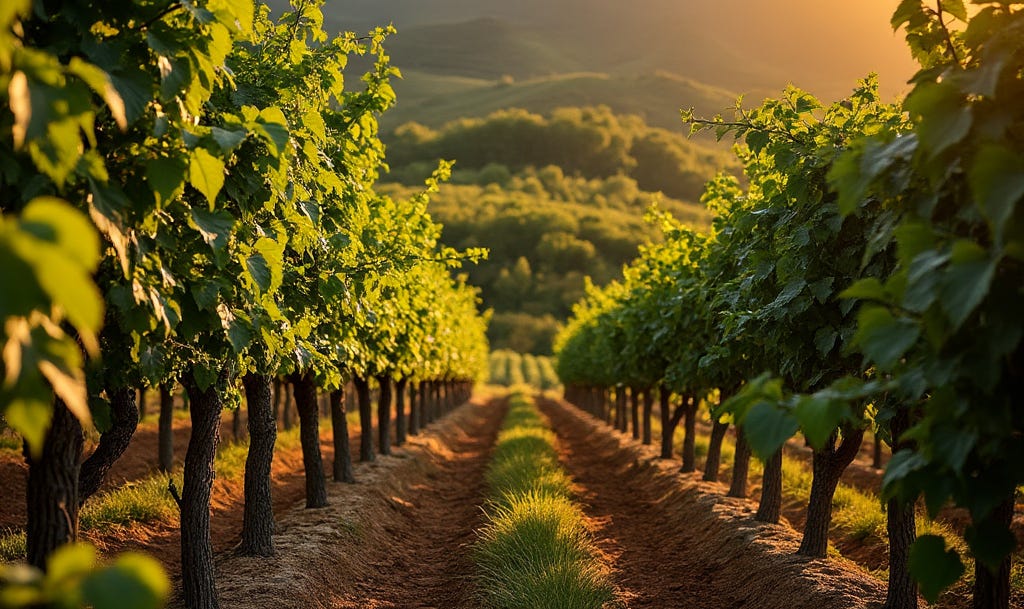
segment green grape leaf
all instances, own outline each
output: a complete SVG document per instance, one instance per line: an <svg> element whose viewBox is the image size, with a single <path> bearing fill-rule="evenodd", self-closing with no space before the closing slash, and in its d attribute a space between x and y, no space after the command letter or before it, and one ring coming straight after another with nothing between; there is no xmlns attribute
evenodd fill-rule
<svg viewBox="0 0 1024 609"><path fill-rule="evenodd" d="M47 558L47 569L44 578L44 586L51 589L60 589L65 582L72 582L92 570L96 562L96 550L89 544L71 543L59 547Z"/></svg>
<svg viewBox="0 0 1024 609"><path fill-rule="evenodd" d="M821 449L826 445L833 432L837 429L848 412L848 407L843 401L826 399L812 396L799 396L793 409L800 426L812 446L816 449Z"/></svg>
<svg viewBox="0 0 1024 609"><path fill-rule="evenodd" d="M911 548L909 560L909 567L912 575L919 584L922 596L930 603L934 603L938 598L940 592L957 581L964 574L964 567L955 549L946 549L945 539L935 535L923 535L914 542Z"/></svg>
<svg viewBox="0 0 1024 609"><path fill-rule="evenodd" d="M790 438L799 430L799 423L792 413L765 402L760 402L751 407L743 419L742 424L745 436L754 453L761 459L767 459L772 455Z"/></svg>
<svg viewBox="0 0 1024 609"><path fill-rule="evenodd" d="M246 269L250 276L262 292L266 293L270 289L271 283L271 272L267 261L261 252L256 251L245 259Z"/></svg>
<svg viewBox="0 0 1024 609"><path fill-rule="evenodd" d="M1003 146L989 145L980 150L971 164L969 174L969 183L972 192L997 241L1001 241L1007 222L1024 197L1024 157Z"/></svg>
<svg viewBox="0 0 1024 609"><path fill-rule="evenodd" d="M29 395L23 392L7 403L3 415L9 425L22 436L35 456L41 455L44 439L52 417L52 396L43 391L41 396L37 395Z"/></svg>
<svg viewBox="0 0 1024 609"><path fill-rule="evenodd" d="M969 133L973 120L970 104L966 104L962 94L955 86L945 83L938 84L919 84L906 99L905 106L912 115L924 117L919 123L917 131L923 151L932 159L963 140Z"/></svg>
<svg viewBox="0 0 1024 609"><path fill-rule="evenodd" d="M184 159L176 157L159 157L147 162L145 174L147 181L153 189L158 207L164 207L175 198L180 195L184 186L189 168Z"/></svg>
<svg viewBox="0 0 1024 609"><path fill-rule="evenodd" d="M224 153L231 153L246 139L247 135L246 131L224 129L216 126L211 128L211 133L213 138Z"/></svg>
<svg viewBox="0 0 1024 609"><path fill-rule="evenodd" d="M83 600L96 609L121 609L125 607L136 609L156 609L163 607L170 592L170 582L160 563L151 557L138 553L126 553L119 556L112 565L95 571L86 577L82 583Z"/></svg>
<svg viewBox="0 0 1024 609"><path fill-rule="evenodd" d="M971 241L961 240L954 244L951 256L951 262L942 277L941 296L942 307L955 327L960 327L988 294L997 266L997 261L990 258L985 250Z"/></svg>
<svg viewBox="0 0 1024 609"><path fill-rule="evenodd" d="M968 543L975 558L992 572L997 572L1003 559L1014 551L1017 545L1015 535L1007 528L990 520L984 520L979 523L970 525L965 531L964 538Z"/></svg>
<svg viewBox="0 0 1024 609"><path fill-rule="evenodd" d="M918 339L920 335L920 328L913 321L905 319L897 319L885 308L874 306L864 306L858 315L858 328L854 339L865 355L883 370L890 370L896 363Z"/></svg>
<svg viewBox="0 0 1024 609"><path fill-rule="evenodd" d="M51 197L40 197L30 201L22 212L20 219L21 227L41 239L56 244L73 260L78 262L86 270L95 270L100 260L99 247L99 239L93 226L85 216L62 200Z"/></svg>
<svg viewBox="0 0 1024 609"><path fill-rule="evenodd" d="M886 300L886 295L885 290L878 278L870 277L868 278L860 279L840 293L840 298L880 301Z"/></svg>
<svg viewBox="0 0 1024 609"><path fill-rule="evenodd" d="M225 166L223 161L202 148L197 148L192 151L189 166L189 183L203 194L207 199L210 211L214 209L216 198L224 184L225 176Z"/></svg>
<svg viewBox="0 0 1024 609"><path fill-rule="evenodd" d="M212 248L215 253L222 253L227 246L233 229L235 220L231 214L224 210L210 211L198 208L192 208L191 218L207 244Z"/></svg>

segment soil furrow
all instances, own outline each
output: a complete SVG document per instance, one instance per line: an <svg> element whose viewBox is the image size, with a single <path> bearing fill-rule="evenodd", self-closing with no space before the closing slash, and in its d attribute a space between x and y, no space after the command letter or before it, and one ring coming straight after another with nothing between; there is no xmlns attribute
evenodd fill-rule
<svg viewBox="0 0 1024 609"><path fill-rule="evenodd" d="M590 516L599 544L608 552L622 596L622 605L627 608L696 609L755 607L759 609L865 609L882 605L885 585L843 558L811 559L796 555L800 537L788 524L769 525L752 519L757 503L724 496L724 487L718 483L702 482L697 474L678 474L678 463L657 458L658 451L616 432L563 402L544 400L541 404L561 442L562 460L579 486L581 501Z"/></svg>
<svg viewBox="0 0 1024 609"><path fill-rule="evenodd" d="M335 601L333 606L342 609L428 609L469 609L479 605L472 578L473 568L470 546L475 539L475 530L482 525L483 516L481 508L485 492L484 476L507 404L497 400L479 408L479 415L457 426L458 433L446 434L443 448L435 447L429 450L426 474L405 487L408 492L391 498L400 517L385 522L384 546L369 563L372 567L367 576L354 582L353 593Z"/></svg>
<svg viewBox="0 0 1024 609"><path fill-rule="evenodd" d="M215 537L218 596L222 609L273 607L277 609L396 608L439 608L466 609L476 606L467 544L479 519L483 471L505 410L503 402L477 396L393 451L393 456L378 456L375 461L355 463L356 484L328 483L328 507L305 510L301 498L301 454L289 472L285 495L292 490L291 476L297 478L299 496L285 509L277 510L280 489L275 484L276 554L270 558L241 557ZM183 609L180 595L169 606Z"/></svg>
<svg viewBox="0 0 1024 609"><path fill-rule="evenodd" d="M738 606L734 599L714 584L715 576L711 564L700 556L694 556L690 544L690 536L660 510L663 497L650 485L638 481L631 475L631 466L609 458L605 451L596 449L590 441L590 432L561 406L549 400L538 400L542 412L548 417L559 441L560 459L578 487L578 499L590 522L599 548L606 554L625 609L655 608L722 609Z"/></svg>

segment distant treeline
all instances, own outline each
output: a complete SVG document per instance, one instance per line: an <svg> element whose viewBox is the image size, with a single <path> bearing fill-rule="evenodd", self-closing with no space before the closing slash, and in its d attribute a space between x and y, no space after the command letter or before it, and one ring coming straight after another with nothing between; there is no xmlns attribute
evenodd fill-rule
<svg viewBox="0 0 1024 609"><path fill-rule="evenodd" d="M491 165L501 165L513 173L528 167L558 166L567 174L591 178L608 178L619 175L632 177L643 192L662 192L669 197L689 201L698 201L706 182L720 170L735 168L735 162L725 153L696 144L671 131L650 127L639 116L615 114L606 106L580 108L560 108L545 116L515 109L496 112L483 119L460 119L435 130L415 122L405 124L386 137L388 162L392 168L390 179L407 184L421 183L441 158L455 160L458 168L479 170Z"/></svg>
<svg viewBox="0 0 1024 609"><path fill-rule="evenodd" d="M551 352L551 342L558 329L558 321L567 318L573 304L583 295L586 275L600 285L620 275L622 265L636 256L638 245L648 240L660 241L657 228L645 222L642 215L654 202L683 221L700 228L709 222L706 208L642 192L634 180L624 176L590 180L566 176L559 167L529 168L513 176L505 166L491 165L477 172L464 170L453 177L457 183L443 185L440 192L430 198L430 214L443 225L442 242L453 247L489 247L489 259L463 268L472 284L482 287L483 304L495 311L488 333L492 348L544 354ZM380 186L380 191L397 197L410 196L415 188L393 184Z"/></svg>

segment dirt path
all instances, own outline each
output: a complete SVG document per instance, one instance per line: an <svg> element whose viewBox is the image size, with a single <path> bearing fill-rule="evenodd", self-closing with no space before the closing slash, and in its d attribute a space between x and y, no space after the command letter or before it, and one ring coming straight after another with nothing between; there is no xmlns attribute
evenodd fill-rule
<svg viewBox="0 0 1024 609"><path fill-rule="evenodd" d="M355 465L356 484L328 484L328 507L314 510L303 509L301 502L277 513L276 555L268 559L238 557L229 552L217 552L218 593L222 609L269 607L277 609L467 609L479 607L472 578L473 571L468 545L474 539L473 530L480 525L484 471L506 407L504 401L478 396L394 451L394 455Z"/></svg>
<svg viewBox="0 0 1024 609"><path fill-rule="evenodd" d="M800 538L789 525L768 525L752 520L756 505L752 501L724 497L720 485L701 481L699 476L679 475L677 463L657 458L656 451L610 429L576 409L556 400L544 399L538 402L558 437L560 459L575 481L578 495L599 545L613 569L623 608L696 609L756 607L760 609L791 609L798 606L820 609L845 609L877 607L883 595L879 583L844 559L812 560L794 555Z"/></svg>
<svg viewBox="0 0 1024 609"><path fill-rule="evenodd" d="M501 422L507 409L507 400L495 400L483 407L486 415L475 417L447 442L446 450L433 451L424 477L408 486L408 496L393 498L402 508L397 519L384 528L391 542L385 555L372 561L370 576L354 582L353 594L337 600L333 606L342 609L468 609L479 606L472 579L473 568L469 546L475 539L475 530L482 525L482 504L485 491L484 475Z"/></svg>
<svg viewBox="0 0 1024 609"><path fill-rule="evenodd" d="M710 562L692 554L690 537L670 519L660 514L661 498L654 488L632 476L630 466L609 458L607 451L597 449L590 442L589 430L576 424L576 419L551 400L540 400L538 404L558 436L560 459L579 488L577 497L594 529L599 548L606 554L615 571L614 579L626 609L685 607L691 609L731 608L739 605L727 591L716 589L714 571Z"/></svg>

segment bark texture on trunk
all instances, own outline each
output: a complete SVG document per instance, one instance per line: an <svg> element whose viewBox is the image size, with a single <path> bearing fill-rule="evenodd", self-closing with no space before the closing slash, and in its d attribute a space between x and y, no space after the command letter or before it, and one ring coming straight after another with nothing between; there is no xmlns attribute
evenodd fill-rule
<svg viewBox="0 0 1024 609"><path fill-rule="evenodd" d="M174 452L173 447L173 393L171 384L165 384L160 387L160 409L158 427L158 443L159 469L164 472L169 472L173 467Z"/></svg>
<svg viewBox="0 0 1024 609"><path fill-rule="evenodd" d="M890 545L889 558L890 567L887 594L883 609L918 609L918 593L917 586L910 574L909 563L910 547L917 538L914 505L903 505L896 498L888 501L887 514L887 531Z"/></svg>
<svg viewBox="0 0 1024 609"><path fill-rule="evenodd" d="M627 431L627 390L623 387L616 388L615 405L615 428L620 431L624 432Z"/></svg>
<svg viewBox="0 0 1024 609"><path fill-rule="evenodd" d="M200 389L194 379L191 371L183 375L182 381L189 396L192 430L185 458L184 479L181 497L181 557L182 589L185 605L191 609L216 609L218 605L215 584L215 573L210 531L210 506L211 490L215 475L214 462L219 436L223 405L219 387L226 384L227 374L226 369L217 383L205 389Z"/></svg>
<svg viewBox="0 0 1024 609"><path fill-rule="evenodd" d="M390 375L381 375L376 377L379 386L378 405L377 416L378 414L378 450L381 455L391 455L391 439L390 435L391 421L392 383Z"/></svg>
<svg viewBox="0 0 1024 609"><path fill-rule="evenodd" d="M1012 553L1003 558L998 568L994 572L980 562L976 560L975 573L975 583L973 593L973 609L1009 609L1010 603L1010 578ZM1013 520L1015 501L1014 493L1012 491L1008 498L993 510L987 519L989 523L1001 528L1010 529Z"/></svg>
<svg viewBox="0 0 1024 609"><path fill-rule="evenodd" d="M300 437L302 449L305 476L306 508L320 508L327 506L327 498L325 476L320 448L319 427L319 406L317 402L317 387L311 373L293 375L291 379L300 426Z"/></svg>
<svg viewBox="0 0 1024 609"><path fill-rule="evenodd" d="M275 377L273 381L273 415L276 423L281 420L281 408L283 400L283 383L281 377Z"/></svg>
<svg viewBox="0 0 1024 609"><path fill-rule="evenodd" d="M642 392L643 414L642 443L646 445L652 444L652 419L654 396L650 387L645 387Z"/></svg>
<svg viewBox="0 0 1024 609"><path fill-rule="evenodd" d="M909 565L910 549L917 537L915 511L913 503L906 505L893 498L888 501L887 510L887 531L889 543L889 575L886 600L883 609L918 609L918 588L910 573ZM894 451L909 447L909 443L900 439L910 426L910 411L906 408L900 408L890 422L890 435ZM881 442L876 431L874 442L876 467L880 467Z"/></svg>
<svg viewBox="0 0 1024 609"><path fill-rule="evenodd" d="M745 439L745 435L742 429L738 427L736 437L736 445L734 457L734 463L731 483L728 495L729 497L745 498L747 494L747 483L751 453L749 445Z"/></svg>
<svg viewBox="0 0 1024 609"><path fill-rule="evenodd" d="M664 387L659 387L659 411L661 427L661 448L660 457L663 459L671 459L673 454L673 448L672 444L674 435L674 428L671 424L670 392Z"/></svg>
<svg viewBox="0 0 1024 609"><path fill-rule="evenodd" d="M348 425L343 390L334 390L329 397L333 436L334 453L333 470L333 478L335 482L355 483L350 449Z"/></svg>
<svg viewBox="0 0 1024 609"><path fill-rule="evenodd" d="M395 441L396 446L401 446L406 442L407 425L405 403L406 390L408 379L403 378L395 381L395 426L396 430Z"/></svg>
<svg viewBox="0 0 1024 609"><path fill-rule="evenodd" d="M422 402L419 389L420 385L418 382L414 381L408 384L409 402L409 410L408 433L411 437L419 434L420 426L420 414L422 407Z"/></svg>
<svg viewBox="0 0 1024 609"><path fill-rule="evenodd" d="M26 544L28 563L40 569L46 569L46 561L50 554L60 546L76 540L78 532L79 488L79 460L82 452L83 434L80 422L67 408L61 400L56 399L50 426L45 436L43 448L38 458L33 458L25 446L25 454L29 467L26 496L27 508ZM128 393L133 394L134 390L129 388ZM134 394L131 399L134 405Z"/></svg>
<svg viewBox="0 0 1024 609"><path fill-rule="evenodd" d="M761 522L777 524L781 515L782 497L782 467L783 455L781 447L765 462L762 481L761 497L755 519Z"/></svg>
<svg viewBox="0 0 1024 609"><path fill-rule="evenodd" d="M282 417L282 425L284 430L290 430L293 426L292 408L294 395L292 385L286 382L283 386Z"/></svg>
<svg viewBox="0 0 1024 609"><path fill-rule="evenodd" d="M813 476L804 533L798 554L822 559L827 554L828 534L832 513L832 501L836 487L843 472L856 456L863 438L864 429L843 428L843 439L837 448L835 433L824 448L814 451L812 464Z"/></svg>
<svg viewBox="0 0 1024 609"><path fill-rule="evenodd" d="M272 536L275 528L272 499L271 470L277 431L271 403L271 376L250 374L243 377L248 415L247 423L250 440L246 461L244 480L244 492L243 525L238 552L245 556L273 556L275 552Z"/></svg>
<svg viewBox="0 0 1024 609"><path fill-rule="evenodd" d="M632 386L630 389L630 402L632 434L633 439L640 439L641 435L640 430L640 390Z"/></svg>
<svg viewBox="0 0 1024 609"><path fill-rule="evenodd" d="M372 410L372 405L368 381L360 377L354 377L353 382L355 388L359 411L360 427L360 461L366 462L375 460L375 456L373 447Z"/></svg>
<svg viewBox="0 0 1024 609"><path fill-rule="evenodd" d="M708 481L718 481L718 477L720 466L722 443L729 427L729 423L715 421L713 424L706 459L703 480Z"/></svg>
<svg viewBox="0 0 1024 609"><path fill-rule="evenodd" d="M682 399L682 403L678 408L676 414L682 417L684 428L684 436L682 452L682 459L681 472L688 473L696 471L696 417L698 405L697 397L684 395ZM709 450L709 458L712 457Z"/></svg>
<svg viewBox="0 0 1024 609"><path fill-rule="evenodd" d="M111 411L111 428L101 434L99 442L92 454L82 463L78 481L78 501L79 507L99 489L107 473L128 447L139 423L139 411L135 403L136 390L126 387L107 390Z"/></svg>

